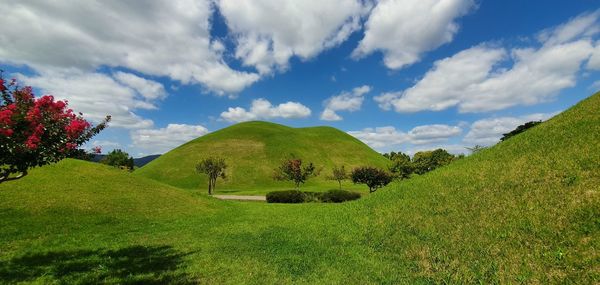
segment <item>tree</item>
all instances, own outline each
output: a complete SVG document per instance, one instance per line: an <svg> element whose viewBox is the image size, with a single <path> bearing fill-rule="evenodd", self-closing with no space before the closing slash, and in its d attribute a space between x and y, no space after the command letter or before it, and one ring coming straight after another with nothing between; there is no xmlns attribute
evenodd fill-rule
<svg viewBox="0 0 600 285"><path fill-rule="evenodd" d="M208 194L211 195L216 187L216 182L219 177L225 179L226 177L225 170L227 167L224 158L210 157L200 161L196 166L196 171L199 173L208 175Z"/></svg>
<svg viewBox="0 0 600 285"><path fill-rule="evenodd" d="M302 166L302 160L298 158L290 158L283 161L279 167L275 169L274 178L275 180L286 181L293 181L295 185L295 189L299 189L299 185L305 183L310 177L318 175L318 173L315 168L312 162L309 162L306 166Z"/></svg>
<svg viewBox="0 0 600 285"><path fill-rule="evenodd" d="M433 151L426 151L418 152L414 155L413 159L414 169L416 173L421 174L431 171L439 167L447 165L451 163L456 157L443 149L437 149Z"/></svg>
<svg viewBox="0 0 600 285"><path fill-rule="evenodd" d="M99 125L93 126L83 118L81 113L76 114L69 108L66 101L55 100L53 96L46 95L36 99L31 87L19 87L13 78L8 84L4 79L0 70L0 183L9 180L17 179L27 175L29 168L57 162L69 156L82 145L105 128L110 120L110 116L106 117ZM9 175L19 173L14 178Z"/></svg>
<svg viewBox="0 0 600 285"><path fill-rule="evenodd" d="M347 179L349 178L344 166L339 167L335 166L334 167L331 176L327 177L329 180L333 180L338 181L339 185L339 189L341 190L341 185L342 181Z"/></svg>
<svg viewBox="0 0 600 285"><path fill-rule="evenodd" d="M393 162L389 167L390 172L397 178L402 179L408 179L413 172L414 168L413 164L411 161L410 156L401 152L396 153L391 151L391 154L387 156Z"/></svg>
<svg viewBox="0 0 600 285"><path fill-rule="evenodd" d="M472 147L466 147L467 151L468 149L472 154L477 153L488 148L489 147L482 146L480 145L476 145Z"/></svg>
<svg viewBox="0 0 600 285"><path fill-rule="evenodd" d="M390 174L383 170L378 168L370 167L360 167L353 170L351 174L351 178L353 183L366 184L369 188L370 193L374 192L378 189L385 186L391 182L393 178Z"/></svg>
<svg viewBox="0 0 600 285"><path fill-rule="evenodd" d="M119 149L115 149L107 154L107 156L106 156L100 160L100 164L101 163L117 167L124 168L131 170L134 168L134 161L132 157L130 157L128 153L123 151Z"/></svg>
<svg viewBox="0 0 600 285"><path fill-rule="evenodd" d="M526 131L527 130L543 122L541 121L531 121L521 125L520 125L514 130L508 133L503 134L503 137L499 140L503 141L507 140L509 138Z"/></svg>

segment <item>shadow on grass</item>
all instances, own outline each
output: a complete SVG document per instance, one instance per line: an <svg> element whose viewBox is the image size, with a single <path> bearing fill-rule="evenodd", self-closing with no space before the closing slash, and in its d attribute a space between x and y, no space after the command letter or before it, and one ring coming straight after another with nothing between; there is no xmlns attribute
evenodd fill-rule
<svg viewBox="0 0 600 285"><path fill-rule="evenodd" d="M45 283L85 283L90 284L105 283L128 284L193 284L198 283L186 274L181 272L180 266L186 254L179 253L169 246L133 246L115 250L83 250L50 252L27 255L15 258L7 262L0 263L0 283L13 283L36 280Z"/></svg>

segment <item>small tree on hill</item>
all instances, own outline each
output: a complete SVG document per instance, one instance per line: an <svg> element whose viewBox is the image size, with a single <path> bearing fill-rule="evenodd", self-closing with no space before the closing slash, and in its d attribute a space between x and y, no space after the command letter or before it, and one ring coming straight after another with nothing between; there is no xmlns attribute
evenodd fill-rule
<svg viewBox="0 0 600 285"><path fill-rule="evenodd" d="M339 183L339 187L340 191L342 189L341 186L342 181L343 181L349 178L348 174L346 171L344 166L339 167L335 166L334 167L332 171L332 175L327 177L330 180L334 180L338 182Z"/></svg>
<svg viewBox="0 0 600 285"><path fill-rule="evenodd" d="M46 95L36 99L32 87L19 87L14 79L9 82L5 81L0 70L0 183L5 181L19 178L27 175L29 168L57 162L69 156L81 146L106 127L110 116L96 126L92 126L89 122L84 119L81 113L77 114L71 109L69 109L66 101L55 100L53 96ZM19 173L15 178L9 175Z"/></svg>
<svg viewBox="0 0 600 285"><path fill-rule="evenodd" d="M370 193L374 192L378 189L385 186L391 182L393 178L390 174L383 170L378 168L370 167L360 167L353 170L351 174L351 178L353 183L366 184L369 188Z"/></svg>
<svg viewBox="0 0 600 285"><path fill-rule="evenodd" d="M402 179L406 179L410 178L410 176L414 171L414 166L409 156L403 153L399 152L397 153L393 152L387 156L392 162L389 168L390 172L396 177L394 178Z"/></svg>
<svg viewBox="0 0 600 285"><path fill-rule="evenodd" d="M531 121L521 125L520 125L514 130L508 133L502 135L504 136L499 140L503 141L507 140L509 138L526 131L527 130L543 122L541 121Z"/></svg>
<svg viewBox="0 0 600 285"><path fill-rule="evenodd" d="M284 181L293 181L295 185L295 189L299 189L299 185L305 183L310 177L318 175L318 172L312 162L310 162L306 165L302 167L302 160L298 158L291 158L283 161L279 167L275 169L274 178L275 180Z"/></svg>
<svg viewBox="0 0 600 285"><path fill-rule="evenodd" d="M216 182L219 177L225 179L226 177L225 170L227 166L223 158L210 157L202 160L196 166L196 171L199 173L208 175L208 194L211 196L216 187Z"/></svg>
<svg viewBox="0 0 600 285"><path fill-rule="evenodd" d="M414 169L416 173L421 174L431 171L439 167L447 165L451 163L456 157L443 149L437 149L433 151L426 151L418 152L414 155L413 160Z"/></svg>
<svg viewBox="0 0 600 285"><path fill-rule="evenodd" d="M466 147L467 151L468 150L473 154L477 153L486 149L487 149L487 147L479 145L476 145L472 147Z"/></svg>
<svg viewBox="0 0 600 285"><path fill-rule="evenodd" d="M128 153L123 151L120 149L115 149L107 154L105 157L100 160L100 163L113 166L115 167L124 168L131 170L134 168L134 161L132 157L130 157Z"/></svg>

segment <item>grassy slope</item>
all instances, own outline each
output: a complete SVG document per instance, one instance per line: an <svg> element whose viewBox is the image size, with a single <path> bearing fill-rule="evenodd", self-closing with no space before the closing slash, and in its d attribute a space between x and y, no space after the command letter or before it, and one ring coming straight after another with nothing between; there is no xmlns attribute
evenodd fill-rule
<svg viewBox="0 0 600 285"><path fill-rule="evenodd" d="M223 193L227 192L248 193L263 193L268 189L286 189L294 185L289 182L277 182L272 179L273 171L285 157L292 153L306 161L311 161L323 169L319 177L310 179L307 184L302 187L306 190L318 190L334 188L337 183L325 179L334 165L345 165L348 169L362 165L387 166L387 160L360 141L332 127L292 128L272 123L262 122L248 122L235 125L193 140L175 149L136 171L137 175L155 179L168 184L187 189L205 188L206 178L202 175L195 173L195 165L200 159L211 155L224 157L228 165L228 179L217 181L217 191ZM349 184L347 188L357 188Z"/></svg>
<svg viewBox="0 0 600 285"><path fill-rule="evenodd" d="M438 170L388 187L358 201L337 205L312 204L300 205L280 205L215 201L196 191L184 191L99 165L70 161L36 170L23 180L0 184L0 283L24 282L143 282L257 283L348 283L352 284L385 283L571 283L594 284L600 280L600 96L596 95L553 119L494 147Z"/></svg>

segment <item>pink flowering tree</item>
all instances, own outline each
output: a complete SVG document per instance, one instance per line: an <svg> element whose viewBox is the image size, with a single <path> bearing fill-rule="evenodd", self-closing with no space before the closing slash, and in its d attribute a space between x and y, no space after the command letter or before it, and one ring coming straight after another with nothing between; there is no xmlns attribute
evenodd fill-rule
<svg viewBox="0 0 600 285"><path fill-rule="evenodd" d="M17 179L26 175L29 168L57 162L76 153L78 148L106 127L110 116L98 125L93 126L83 118L81 113L75 114L72 109L69 109L66 101L55 100L53 96L46 95L36 99L31 87L19 87L14 79L7 83L0 72L0 183L12 179ZM12 178L11 174L18 174Z"/></svg>

